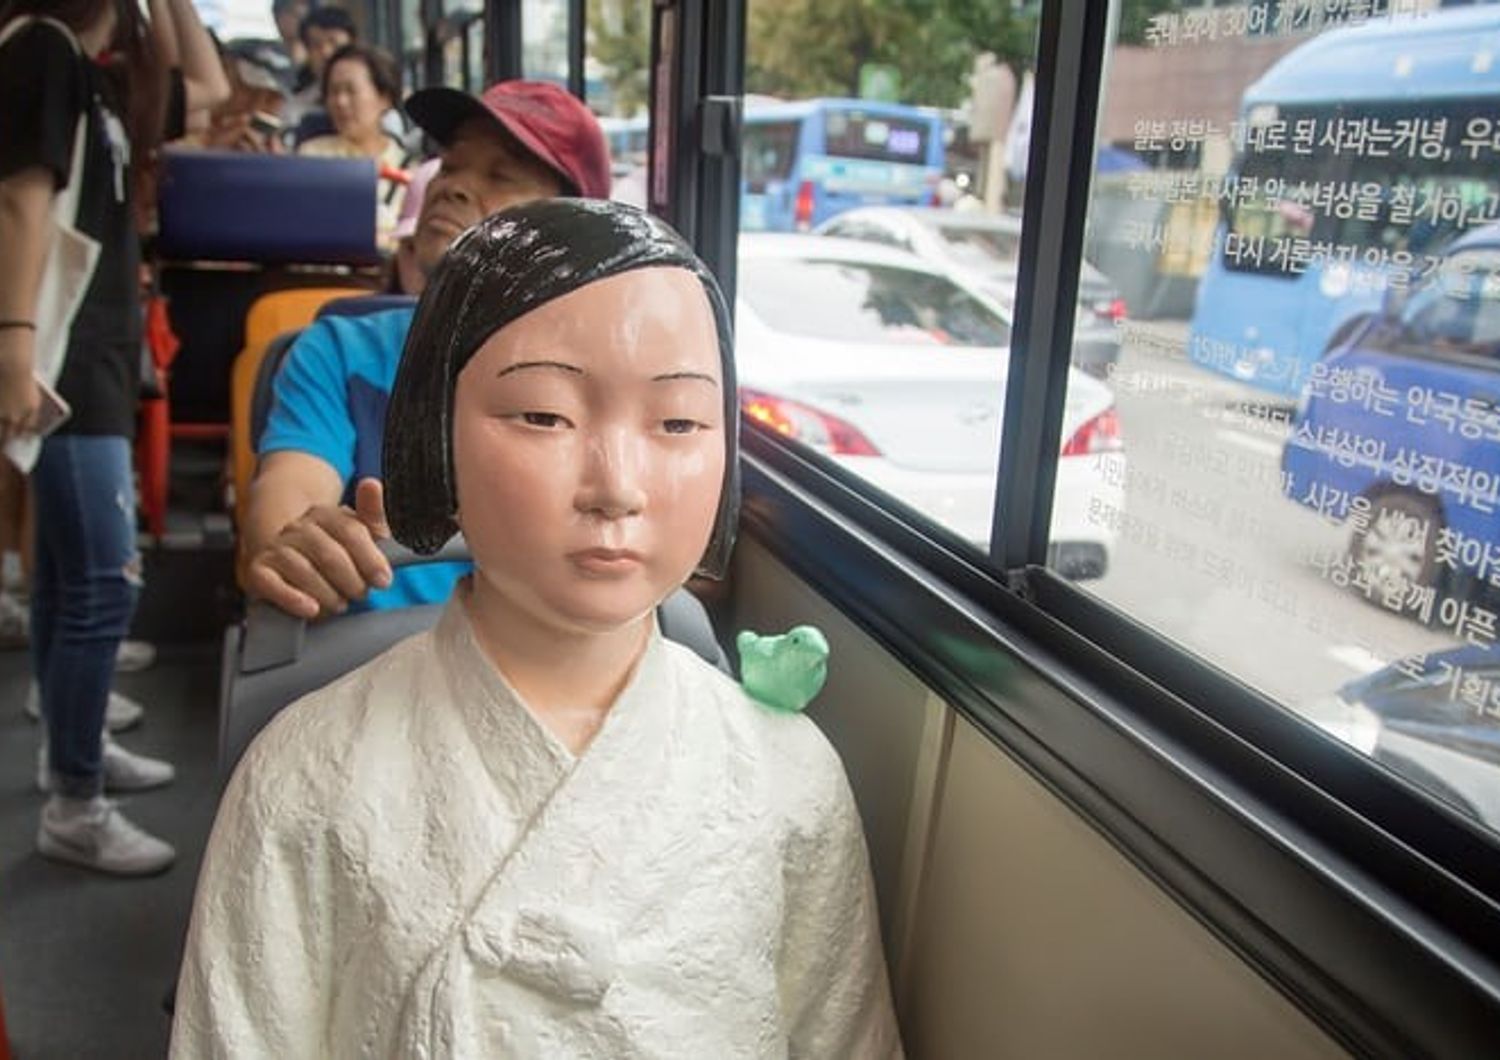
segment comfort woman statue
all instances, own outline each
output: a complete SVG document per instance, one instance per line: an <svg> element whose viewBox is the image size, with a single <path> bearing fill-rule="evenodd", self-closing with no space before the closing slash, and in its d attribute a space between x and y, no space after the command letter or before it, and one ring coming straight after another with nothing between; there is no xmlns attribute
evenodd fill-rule
<svg viewBox="0 0 1500 1060"><path fill-rule="evenodd" d="M173 1027L172 1055L194 1057L845 1058L900 1057L861 823L837 754L807 717L762 706L692 652L660 637L653 609L693 573L723 574L737 517L737 408L728 313L715 279L676 234L656 219L619 203L560 199L525 204L490 217L456 242L421 298L389 407L384 464L389 522L398 541L429 552L462 530L476 565L434 627L283 711L253 744L224 794L199 881Z"/></svg>

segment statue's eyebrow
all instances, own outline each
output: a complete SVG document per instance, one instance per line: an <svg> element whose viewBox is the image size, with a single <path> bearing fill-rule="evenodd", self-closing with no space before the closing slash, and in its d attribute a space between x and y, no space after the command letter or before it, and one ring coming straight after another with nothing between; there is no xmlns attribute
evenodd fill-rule
<svg viewBox="0 0 1500 1060"><path fill-rule="evenodd" d="M496 378L502 377L510 373L524 369L533 368L552 368L579 375L585 374L580 366L553 360L536 360L518 362L501 369L496 373Z"/></svg>

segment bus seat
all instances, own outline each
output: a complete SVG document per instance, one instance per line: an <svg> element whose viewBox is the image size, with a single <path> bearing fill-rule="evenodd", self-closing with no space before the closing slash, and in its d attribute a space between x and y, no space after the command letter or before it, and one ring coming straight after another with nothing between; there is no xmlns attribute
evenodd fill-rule
<svg viewBox="0 0 1500 1060"><path fill-rule="evenodd" d="M170 149L163 153L158 210L157 253L163 258L184 261L372 265L381 261L376 242L377 168L371 160L316 158L236 152Z"/></svg>
<svg viewBox="0 0 1500 1060"><path fill-rule="evenodd" d="M255 735L283 707L354 669L403 638L433 626L442 611L442 605L357 613L311 624L263 602L251 602L244 623L226 629L221 662L219 753L220 778L226 780ZM657 613L662 635L690 649L730 676L734 675L727 656L719 644L704 605L685 589L680 589L661 603ZM431 562L449 562L469 558L464 541L457 537L433 556L419 557L389 541L382 545L394 566Z"/></svg>
<svg viewBox="0 0 1500 1060"><path fill-rule="evenodd" d="M417 300L416 296L396 293L375 293L339 298L324 304L318 311L317 316L356 316L393 309L414 307Z"/></svg>
<svg viewBox="0 0 1500 1060"><path fill-rule="evenodd" d="M248 448L242 481L238 447L236 451L235 479L236 497L244 497L256 465L256 454L271 408L275 375L301 328L275 335L266 346L260 357L255 359L255 374L249 385L250 389L246 421L248 428L246 439ZM362 293L337 296L322 303L316 310L315 317L332 316L353 316L415 305L415 296L391 294L370 294Z"/></svg>
<svg viewBox="0 0 1500 1060"><path fill-rule="evenodd" d="M231 371L230 448L235 517L238 522L243 501L255 464L251 418L252 401L262 360L277 337L300 329L312 321L321 306L333 299L368 293L362 289L343 287L309 287L275 291L257 298L246 317L244 345L234 360Z"/></svg>
<svg viewBox="0 0 1500 1060"><path fill-rule="evenodd" d="M259 450L260 440L267 423L274 395L274 383L276 375L295 341L303 333L301 328L277 335L267 347L259 363L256 376L252 386L248 418L248 440L252 455L252 472L254 467L255 456Z"/></svg>
<svg viewBox="0 0 1500 1060"><path fill-rule="evenodd" d="M223 439L233 418L233 358L242 348L260 349L272 336L311 319L311 308L293 320L271 321L254 334L257 299L292 288L326 289L337 283L336 293L367 293L378 281L379 252L375 230L377 179L373 162L180 149L164 151L157 200L158 229L151 246L161 291L169 300L172 325L184 347L171 372L171 437Z"/></svg>

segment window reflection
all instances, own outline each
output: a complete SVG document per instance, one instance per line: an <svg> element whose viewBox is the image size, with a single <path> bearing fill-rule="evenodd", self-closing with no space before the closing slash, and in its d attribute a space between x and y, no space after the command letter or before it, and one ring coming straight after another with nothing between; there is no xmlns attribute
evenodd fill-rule
<svg viewBox="0 0 1500 1060"><path fill-rule="evenodd" d="M822 260L749 260L739 276L743 296L774 329L806 337L862 343L983 347L1003 346L1009 342L1009 327L1005 319L941 276L880 265Z"/></svg>
<svg viewBox="0 0 1500 1060"><path fill-rule="evenodd" d="M1088 588L1234 674L1322 729L1489 826L1500 826L1500 655L1494 650L1500 606L1500 149L1492 104L1500 73L1483 42L1500 28L1500 8L1378 1L1363 5L1321 3L1191 8L1154 14L1135 43L1116 42L1101 100L1101 165L1095 172L1087 253L1130 303L1118 361L1107 374L1131 451L1120 505L1095 504L1090 517L1116 533L1107 573ZM1135 163L1105 170L1106 151L1129 152Z"/></svg>

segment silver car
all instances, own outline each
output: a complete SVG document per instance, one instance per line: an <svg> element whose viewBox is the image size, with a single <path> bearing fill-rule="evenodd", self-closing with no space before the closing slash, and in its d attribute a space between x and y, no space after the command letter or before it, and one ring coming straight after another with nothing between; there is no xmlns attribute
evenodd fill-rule
<svg viewBox="0 0 1500 1060"><path fill-rule="evenodd" d="M899 248L914 254L975 286L1008 309L1014 305L1022 221L1018 217L926 207L860 207L840 214L816 228L816 234L842 237ZM1119 358L1120 343L1118 324L1125 316L1125 303L1103 273L1084 262L1079 281L1079 307L1074 326L1072 364L1097 377L1106 378Z"/></svg>

